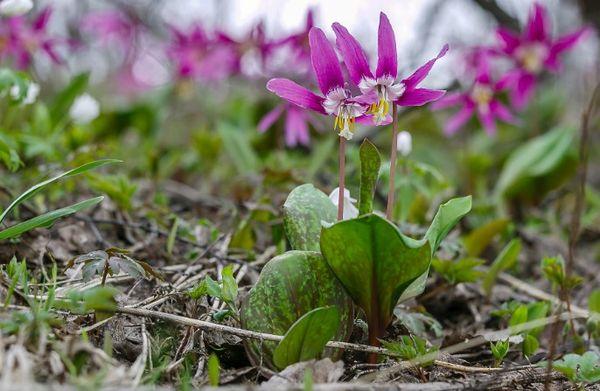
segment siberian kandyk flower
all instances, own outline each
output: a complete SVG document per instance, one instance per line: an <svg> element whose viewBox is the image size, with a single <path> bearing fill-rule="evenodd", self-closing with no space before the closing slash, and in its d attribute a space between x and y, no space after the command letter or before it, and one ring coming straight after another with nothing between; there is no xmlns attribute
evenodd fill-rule
<svg viewBox="0 0 600 391"><path fill-rule="evenodd" d="M325 115L335 116L334 129L339 131L339 135L349 140L352 138L356 119L364 116L367 108L364 102L351 96L350 92L345 88L343 74L335 50L321 29L314 27L309 32L309 41L311 52L311 60L313 68L320 90L324 96L320 96L290 80L281 78L271 79L267 84L267 89L282 98L300 107L312 110Z"/></svg>
<svg viewBox="0 0 600 391"><path fill-rule="evenodd" d="M571 48L588 32L590 28L583 28L554 39L550 33L551 28L549 19L545 9L541 4L535 3L524 30L520 36L504 28L497 29L497 35L501 42L501 52L513 59L518 68L507 73L504 78L504 82L511 90L511 103L518 109L523 108L530 99L535 88L536 78L542 71L546 70L557 73L561 68L560 55Z"/></svg>
<svg viewBox="0 0 600 391"><path fill-rule="evenodd" d="M358 87L371 105L369 113L374 115L377 124L382 124L388 115L392 103L402 106L420 106L438 99L445 94L445 90L435 90L423 88L417 88L418 84L428 75L436 61L447 53L448 45L444 46L437 56L422 66L410 76L397 82L397 55L394 31L386 15L381 12L378 34L378 62L375 75L371 72L365 52L358 42L348 31L345 27L338 23L334 23L332 27L337 37L336 42L353 83Z"/></svg>

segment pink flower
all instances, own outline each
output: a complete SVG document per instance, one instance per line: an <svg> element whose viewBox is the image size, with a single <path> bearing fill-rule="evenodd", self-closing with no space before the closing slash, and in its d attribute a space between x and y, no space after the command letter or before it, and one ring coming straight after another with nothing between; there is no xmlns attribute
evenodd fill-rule
<svg viewBox="0 0 600 391"><path fill-rule="evenodd" d="M334 129L339 129L339 135L349 140L353 135L355 121L365 115L367 105L359 99L353 97L345 87L345 82L339 62L333 46L327 39L323 31L314 26L309 33L309 43L311 51L311 61L318 84L323 96L320 96L290 80L281 78L270 79L267 85L267 89L282 98L304 109L309 109L324 115L330 115L335 116Z"/></svg>
<svg viewBox="0 0 600 391"><path fill-rule="evenodd" d="M546 70L557 73L561 68L560 55L573 47L586 33L590 32L591 28L583 28L554 39L550 34L550 22L545 9L542 5L536 2L531 12L527 23L523 32L518 35L504 28L497 29L497 35L501 43L500 51L515 61L517 68L507 73L504 78L503 83L510 88L511 102L515 108L522 109L530 100L535 89L537 75Z"/></svg>
<svg viewBox="0 0 600 391"><path fill-rule="evenodd" d="M130 51L138 29L138 24L119 11L115 10L109 10L107 11L98 11L89 13L84 16L80 25L82 30L88 33L98 37L102 44L106 45L112 43L117 43L124 49L127 54Z"/></svg>
<svg viewBox="0 0 600 391"><path fill-rule="evenodd" d="M201 26L196 25L186 32L181 31L172 27L173 40L167 49L167 54L175 63L178 75L185 78L192 78L207 81L217 81L222 80L238 72L240 67L239 60L239 56L234 42L227 39L223 34L217 39L209 38Z"/></svg>
<svg viewBox="0 0 600 391"><path fill-rule="evenodd" d="M299 145L309 145L310 139L309 124L313 123L313 119L310 114L298 106L292 104L286 103L277 106L262 117L258 125L258 130L262 133L266 131L285 113L285 121L284 126L285 142L287 146L292 147Z"/></svg>
<svg viewBox="0 0 600 391"><path fill-rule="evenodd" d="M402 106L420 106L439 99L445 94L445 90L435 90L417 87L421 81L428 75L436 61L445 55L448 50L448 45L445 45L436 57L430 60L405 79L397 81L397 57L395 35L391 25L386 15L381 12L378 35L378 63L374 75L369 68L367 57L364 51L358 42L348 31L345 27L338 23L332 24L337 38L337 44L352 81L358 87L372 105L371 112L375 117L377 123L382 125L388 115L390 104L396 104Z"/></svg>
<svg viewBox="0 0 600 391"><path fill-rule="evenodd" d="M25 16L16 16L3 20L0 29L0 56L3 58L9 58L13 60L16 67L20 69L27 68L31 63L34 55L39 49L47 54L53 62L60 63L61 61L55 50L58 40L48 36L46 30L49 19L51 15L51 8L45 8L31 23Z"/></svg>
<svg viewBox="0 0 600 391"><path fill-rule="evenodd" d="M488 61L482 60L479 65L475 82L469 91L452 93L448 94L436 102L432 104L432 109L437 110L456 106L460 107L459 111L446 122L444 130L447 135L451 135L455 133L475 114L484 128L489 135L494 135L496 131L496 121L499 120L509 123L515 123L516 121L513 115L510 111L498 98L499 93L505 88L501 82L493 82L490 72Z"/></svg>

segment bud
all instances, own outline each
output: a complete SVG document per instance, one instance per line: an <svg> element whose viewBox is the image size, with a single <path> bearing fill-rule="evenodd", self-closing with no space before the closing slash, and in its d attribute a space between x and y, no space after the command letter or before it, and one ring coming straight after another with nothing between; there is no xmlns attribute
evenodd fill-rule
<svg viewBox="0 0 600 391"><path fill-rule="evenodd" d="M403 156L405 156L409 155L412 150L412 138L411 134L407 131L401 131L397 136L397 151Z"/></svg>
<svg viewBox="0 0 600 391"><path fill-rule="evenodd" d="M97 118L100 113L100 107L98 101L88 94L83 94L76 98L74 102L69 111L69 114L73 121L78 124L86 124Z"/></svg>
<svg viewBox="0 0 600 391"><path fill-rule="evenodd" d="M17 16L25 14L33 8L33 4L32 0L3 0L0 4L0 15L7 16Z"/></svg>

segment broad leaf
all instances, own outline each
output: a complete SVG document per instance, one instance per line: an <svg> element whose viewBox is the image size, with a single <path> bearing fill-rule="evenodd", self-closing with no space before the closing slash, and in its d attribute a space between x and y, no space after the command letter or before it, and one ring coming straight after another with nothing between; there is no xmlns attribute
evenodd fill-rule
<svg viewBox="0 0 600 391"><path fill-rule="evenodd" d="M508 198L520 197L525 200L533 201L538 199L548 191L561 184L576 168L574 153L571 147L574 131L569 128L558 128L535 138L515 149L508 158L499 177L495 191L496 195Z"/></svg>
<svg viewBox="0 0 600 391"><path fill-rule="evenodd" d="M373 199L381 165L381 157L376 147L366 138L361 145L359 153L360 159L360 185L359 208L359 215L367 214L373 212Z"/></svg>
<svg viewBox="0 0 600 391"><path fill-rule="evenodd" d="M425 235L425 239L429 241L431 248L431 255L435 252L443 239L444 239L452 228L456 225L458 221L470 211L472 206L472 198L470 195L465 197L455 198L448 201L440 206L430 226Z"/></svg>
<svg viewBox="0 0 600 391"><path fill-rule="evenodd" d="M256 284L250 291L243 302L240 312L241 323L244 328L259 332L281 335L285 334L295 322L308 312L319 307L334 306L340 311L340 325L333 339L338 340L348 340L353 324L353 316L352 301L321 255L317 252L303 251L290 251L274 258L265 265ZM246 341L246 347L251 359L258 363L262 360L273 369L272 354L278 343L267 341ZM341 352L326 350L326 356L339 357Z"/></svg>
<svg viewBox="0 0 600 391"><path fill-rule="evenodd" d="M284 227L286 235L291 245L294 250L319 251L319 240L321 232L322 222L332 223L337 220L337 210L335 206L327 196L311 184L305 184L295 188L289 195L283 206L284 220Z"/></svg>
<svg viewBox="0 0 600 391"><path fill-rule="evenodd" d="M553 362L553 368L564 374L572 381L576 382L591 383L600 382L600 357L596 352L588 351L582 355L574 354L567 354L560 360ZM547 363L543 363L540 365L544 365Z"/></svg>
<svg viewBox="0 0 600 391"><path fill-rule="evenodd" d="M8 214L12 210L21 203L25 201L47 186L61 179L78 175L105 165L120 162L120 160L112 159L103 159L84 164L74 169L62 173L54 177L39 183L33 186L17 197L0 215L0 222L1 224Z"/></svg>
<svg viewBox="0 0 600 391"><path fill-rule="evenodd" d="M0 240L10 239L18 236L33 229L42 227L46 228L52 225L57 220L61 218L76 213L99 203L105 198L101 196L77 203L67 207L52 211L17 224L4 230L0 231Z"/></svg>
<svg viewBox="0 0 600 391"><path fill-rule="evenodd" d="M306 313L293 324L287 332L282 340L274 351L273 359L274 363L280 370L292 364L303 361L320 358L327 342L333 338L339 328L340 320L339 310L333 306L317 308Z"/></svg>
<svg viewBox="0 0 600 391"><path fill-rule="evenodd" d="M321 251L334 273L342 283L356 304L364 310L369 324L370 343L378 343L377 338L381 337L391 319L393 310L405 289L428 270L431 258L431 250L427 241L416 241L402 235L394 225L378 215L370 214L358 218L339 222L328 228L324 228L321 235Z"/></svg>

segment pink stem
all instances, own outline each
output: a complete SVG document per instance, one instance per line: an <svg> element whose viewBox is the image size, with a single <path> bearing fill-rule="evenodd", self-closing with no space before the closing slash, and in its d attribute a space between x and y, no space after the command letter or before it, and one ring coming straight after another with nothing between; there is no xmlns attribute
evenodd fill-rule
<svg viewBox="0 0 600 391"><path fill-rule="evenodd" d="M393 107L392 112L392 142L390 159L389 188L387 202L386 216L388 220L392 221L393 216L393 212L395 192L395 174L396 170L397 150L397 136L398 132L397 115L397 106L392 102Z"/></svg>
<svg viewBox="0 0 600 391"><path fill-rule="evenodd" d="M339 183L338 206L338 221L343 219L344 203L345 176L345 143L346 139L340 136L339 145Z"/></svg>

